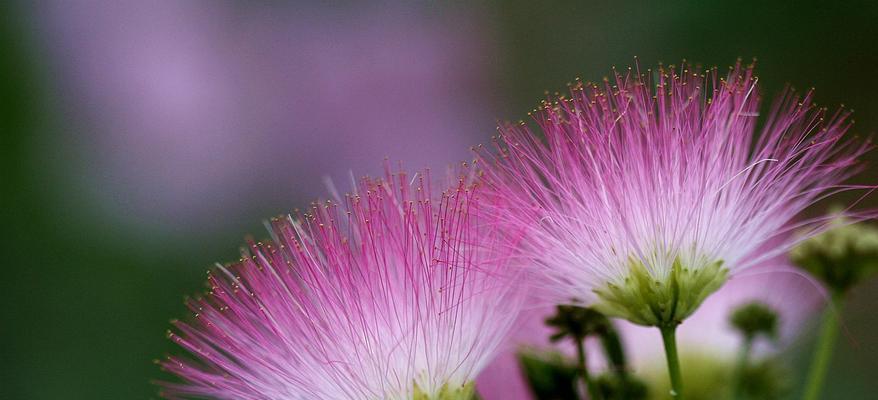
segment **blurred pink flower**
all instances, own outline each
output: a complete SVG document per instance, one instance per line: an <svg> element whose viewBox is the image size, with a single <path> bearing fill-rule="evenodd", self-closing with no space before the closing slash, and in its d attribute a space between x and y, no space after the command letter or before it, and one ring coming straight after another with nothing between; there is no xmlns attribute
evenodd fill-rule
<svg viewBox="0 0 878 400"><path fill-rule="evenodd" d="M72 161L58 164L94 195L103 211L134 221L177 229L194 223L221 224L247 208L262 203L292 205L292 196L305 199L323 191L322 176L345 177L350 170L361 176L386 155L415 167L440 167L466 157L468 145L481 130L491 129L485 68L490 57L482 32L463 14L430 15L424 10L400 3L382 11L357 6L322 8L225 2L105 2L73 1L49 3L39 10L50 52L54 58L62 99L75 125L69 136L55 145L72 147Z"/></svg>

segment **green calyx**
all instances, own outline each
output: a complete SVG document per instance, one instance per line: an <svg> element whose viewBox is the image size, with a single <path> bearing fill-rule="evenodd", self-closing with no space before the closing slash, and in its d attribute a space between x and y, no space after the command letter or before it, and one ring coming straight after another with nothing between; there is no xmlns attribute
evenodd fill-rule
<svg viewBox="0 0 878 400"><path fill-rule="evenodd" d="M607 316L623 318L640 325L649 326L676 326L695 311L707 296L719 289L725 282L728 276L728 269L724 268L721 259L700 268L691 268L684 266L678 257L673 262L672 269L666 278L660 279L654 278L641 261L632 258L629 262L629 274L621 283L607 282L605 287L594 290L600 300L593 306Z"/></svg>
<svg viewBox="0 0 878 400"><path fill-rule="evenodd" d="M845 225L845 220L839 219L836 227L820 234L801 243L790 252L790 260L797 266L824 282L831 291L842 294L863 280L878 272L878 230L873 226L863 223Z"/></svg>
<svg viewBox="0 0 878 400"><path fill-rule="evenodd" d="M437 393L432 394L424 392L416 383L414 387L414 392L412 400L477 400L478 397L475 391L475 386L473 381L461 386L445 384Z"/></svg>

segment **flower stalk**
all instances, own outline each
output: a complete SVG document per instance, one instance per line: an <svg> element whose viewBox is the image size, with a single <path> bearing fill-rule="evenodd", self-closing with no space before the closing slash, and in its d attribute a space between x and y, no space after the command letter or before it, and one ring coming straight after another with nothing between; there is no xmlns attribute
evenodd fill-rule
<svg viewBox="0 0 878 400"><path fill-rule="evenodd" d="M683 400L683 386L679 359L676 342L676 332L677 324L670 324L660 327L662 337L666 356L671 388L670 394L673 399L678 400Z"/></svg>
<svg viewBox="0 0 878 400"><path fill-rule="evenodd" d="M743 399L744 386L745 384L744 375L749 365L750 355L753 343L753 336L745 336L744 340L740 348L737 363L734 372L733 388L734 399Z"/></svg>

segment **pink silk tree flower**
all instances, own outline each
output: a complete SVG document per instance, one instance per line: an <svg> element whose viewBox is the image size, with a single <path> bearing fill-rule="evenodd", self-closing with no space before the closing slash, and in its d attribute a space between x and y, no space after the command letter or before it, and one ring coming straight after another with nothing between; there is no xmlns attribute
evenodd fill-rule
<svg viewBox="0 0 878 400"><path fill-rule="evenodd" d="M506 275L508 257L499 252L499 237L482 210L485 206L480 187L466 175L438 196L431 196L429 175L388 174L384 180L363 179L352 194L337 202L314 203L307 213L271 220L271 242L251 242L238 264L218 267L209 277L209 291L205 297L187 302L196 317L190 322L174 322L176 330L168 335L191 354L195 360L174 356L161 363L164 369L183 379L184 383L163 383L165 398L270 399L470 399L474 394L474 377L488 364L515 319L522 302L522 291L515 289L515 279Z"/></svg>
<svg viewBox="0 0 878 400"><path fill-rule="evenodd" d="M850 126L848 111L830 112L813 104L811 91L799 96L789 88L775 103L759 125L759 90L752 66L735 65L725 77L715 69L704 72L684 64L680 67L660 67L657 71L617 73L600 84L576 83L569 95L546 101L532 115L541 130L536 134L525 124L501 126L496 152L477 150L489 192L505 201L495 212L505 226L523 231L519 257L556 303L593 305L607 315L624 318L636 324L672 329L694 312L707 296L719 289L729 277L787 251L798 239L785 239L793 230L812 235L826 227L828 219L795 220L807 206L838 192L855 188L841 183L861 169L857 160L871 145L841 138Z"/></svg>

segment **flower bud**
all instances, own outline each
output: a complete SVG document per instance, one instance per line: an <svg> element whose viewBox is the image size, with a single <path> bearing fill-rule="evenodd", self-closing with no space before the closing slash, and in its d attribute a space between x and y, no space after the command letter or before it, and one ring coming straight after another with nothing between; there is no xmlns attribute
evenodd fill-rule
<svg viewBox="0 0 878 400"><path fill-rule="evenodd" d="M878 229L871 225L863 223L849 224L842 219L838 219L835 227L814 237L804 241L790 252L791 261L797 266L805 270L820 280L834 293L843 294L859 283L878 271Z"/></svg>
<svg viewBox="0 0 878 400"><path fill-rule="evenodd" d="M732 326L744 336L747 340L751 340L760 335L773 339L777 338L778 320L778 314L772 309L766 305L760 302L751 302L735 308L730 317L730 322Z"/></svg>

